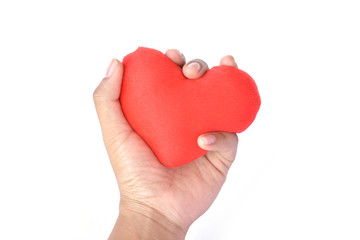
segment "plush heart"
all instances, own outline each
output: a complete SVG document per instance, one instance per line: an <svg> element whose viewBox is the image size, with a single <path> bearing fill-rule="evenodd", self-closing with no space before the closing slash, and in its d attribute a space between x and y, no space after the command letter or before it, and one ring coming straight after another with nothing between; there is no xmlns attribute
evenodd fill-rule
<svg viewBox="0 0 360 240"><path fill-rule="evenodd" d="M188 163L207 153L196 144L198 136L205 133L214 131L241 132L248 128L255 118L260 106L260 98L257 87L253 79L245 72L231 66L218 66L211 69L202 77L198 79L188 79L184 76L180 67L159 51L152 49L140 47L134 52L128 55L123 59L124 71L120 101L125 116L132 127L147 143L163 165L170 167L177 167Z"/></svg>

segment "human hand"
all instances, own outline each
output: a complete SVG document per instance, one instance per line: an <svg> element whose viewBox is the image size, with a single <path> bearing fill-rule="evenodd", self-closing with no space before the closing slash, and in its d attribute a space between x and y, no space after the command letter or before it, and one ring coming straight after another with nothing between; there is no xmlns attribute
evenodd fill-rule
<svg viewBox="0 0 360 240"><path fill-rule="evenodd" d="M198 139L199 146L209 152L190 163L176 168L168 168L162 165L145 141L131 128L124 115L121 108L120 99L122 78L124 69L122 63L115 59L111 63L104 78L94 92L93 96L101 127L104 141L117 181L120 192L120 209L118 219L109 239L184 239L190 225L208 209L215 199L225 181L229 169L236 156L238 139L236 133L220 132L214 132L201 135ZM185 76L190 79L196 79L205 74L208 69L207 64L199 59L191 61L185 64L185 59L179 51L173 49L166 52L166 56L181 67ZM237 67L233 57L227 56L221 59L220 64Z"/></svg>

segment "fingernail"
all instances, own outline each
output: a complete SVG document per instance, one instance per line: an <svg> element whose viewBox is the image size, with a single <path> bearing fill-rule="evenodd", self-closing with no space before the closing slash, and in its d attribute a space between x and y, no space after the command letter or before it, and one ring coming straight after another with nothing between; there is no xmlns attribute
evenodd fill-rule
<svg viewBox="0 0 360 240"><path fill-rule="evenodd" d="M192 68L197 71L200 71L201 69L201 65L197 62L193 62L189 64L188 67Z"/></svg>
<svg viewBox="0 0 360 240"><path fill-rule="evenodd" d="M112 59L108 67L106 72L106 76L105 77L107 78L111 76L114 72L116 68L117 62L115 59Z"/></svg>
<svg viewBox="0 0 360 240"><path fill-rule="evenodd" d="M209 134L207 135L203 135L201 138L202 141L204 145L210 145L215 143L216 141L216 137L213 135L209 135Z"/></svg>

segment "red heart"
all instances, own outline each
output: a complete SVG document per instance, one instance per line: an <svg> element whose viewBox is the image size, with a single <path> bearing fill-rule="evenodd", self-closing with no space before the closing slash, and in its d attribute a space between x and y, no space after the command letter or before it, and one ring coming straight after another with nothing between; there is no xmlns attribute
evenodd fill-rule
<svg viewBox="0 0 360 240"><path fill-rule="evenodd" d="M253 79L245 72L231 66L218 66L211 69L202 77L198 79L188 79L184 76L180 67L159 51L152 49L140 47L134 52L128 55L123 59L124 71L120 101L125 116L132 127L148 144L163 165L170 167L177 167L190 162L207 153L196 144L198 136L205 133L214 131L241 132L248 128L255 118L260 106L260 98L257 87Z"/></svg>

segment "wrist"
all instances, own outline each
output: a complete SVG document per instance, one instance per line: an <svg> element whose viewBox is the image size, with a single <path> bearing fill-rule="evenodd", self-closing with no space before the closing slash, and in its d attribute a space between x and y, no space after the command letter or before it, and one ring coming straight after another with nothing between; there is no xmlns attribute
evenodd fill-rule
<svg viewBox="0 0 360 240"><path fill-rule="evenodd" d="M121 200L120 205L120 209L119 216L117 220L113 230L108 240L117 239L139 239L143 240L162 239L168 239L181 240L185 239L185 237L187 230L178 225L173 221L155 209L143 203L137 201L129 200Z"/></svg>

